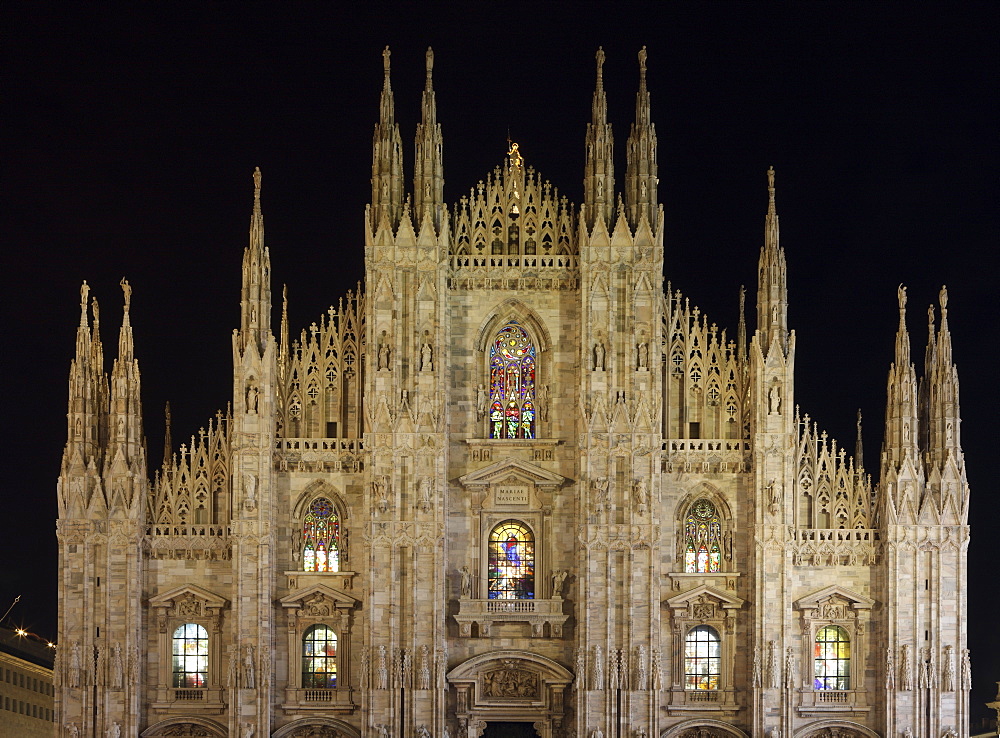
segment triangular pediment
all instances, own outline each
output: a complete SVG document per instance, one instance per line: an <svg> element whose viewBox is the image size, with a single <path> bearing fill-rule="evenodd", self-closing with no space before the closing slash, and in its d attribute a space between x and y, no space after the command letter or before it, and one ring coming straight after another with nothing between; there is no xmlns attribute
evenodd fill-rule
<svg viewBox="0 0 1000 738"><path fill-rule="evenodd" d="M279 600L280 605L285 608L292 608L315 607L321 609L325 606L329 608L330 612L334 609L352 609L358 605L358 600L332 588L326 584L319 583L295 591Z"/></svg>
<svg viewBox="0 0 1000 738"><path fill-rule="evenodd" d="M191 584L187 584L156 596L149 600L150 606L154 608L161 607L168 607L185 600L195 600L203 602L207 608L223 608L230 604L228 600L210 591Z"/></svg>
<svg viewBox="0 0 1000 738"><path fill-rule="evenodd" d="M815 609L832 598L843 599L855 609L871 609L874 604L874 600L846 588L836 585L831 585L795 601L794 606L798 610Z"/></svg>
<svg viewBox="0 0 1000 738"><path fill-rule="evenodd" d="M686 608L692 601L707 597L717 600L722 607L728 609L739 609L744 604L744 600L708 585L703 584L666 600L666 604L672 609Z"/></svg>
<svg viewBox="0 0 1000 738"><path fill-rule="evenodd" d="M466 487L478 487L513 482L539 487L558 487L567 482L566 478L534 464L508 457L481 469L474 471L459 478L459 483Z"/></svg>

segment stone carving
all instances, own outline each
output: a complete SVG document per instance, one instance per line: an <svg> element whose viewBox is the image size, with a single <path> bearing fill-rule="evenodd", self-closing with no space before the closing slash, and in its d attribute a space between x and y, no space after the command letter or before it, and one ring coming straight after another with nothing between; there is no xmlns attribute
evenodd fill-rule
<svg viewBox="0 0 1000 738"><path fill-rule="evenodd" d="M604 687L604 666L603 649L599 644L594 647L592 690L602 690Z"/></svg>
<svg viewBox="0 0 1000 738"><path fill-rule="evenodd" d="M604 738L604 736L603 732L599 727L592 732L591 737L592 738Z"/></svg>
<svg viewBox="0 0 1000 738"><path fill-rule="evenodd" d="M594 493L594 504L596 512L603 512L609 503L609 494L610 482L607 477L600 477L592 481Z"/></svg>
<svg viewBox="0 0 1000 738"><path fill-rule="evenodd" d="M895 689L895 674L894 651L892 647L888 647L886 650L886 663L885 686L887 690Z"/></svg>
<svg viewBox="0 0 1000 738"><path fill-rule="evenodd" d="M111 678L111 685L113 689L121 689L123 685L124 673L124 668L121 645L117 643L113 646L112 653Z"/></svg>
<svg viewBox="0 0 1000 738"><path fill-rule="evenodd" d="M906 727L903 732L903 737L906 738L914 738L913 732L911 728L910 727Z"/></svg>
<svg viewBox="0 0 1000 738"><path fill-rule="evenodd" d="M660 654L659 649L653 649L651 655L652 689L659 692L663 687L663 678Z"/></svg>
<svg viewBox="0 0 1000 738"><path fill-rule="evenodd" d="M257 386L254 382L250 382L247 386L245 402L245 412L248 414L257 414L259 410L259 390Z"/></svg>
<svg viewBox="0 0 1000 738"><path fill-rule="evenodd" d="M609 676L609 688L613 690L619 687L620 683L620 669L621 651L618 649L610 649L608 652L608 665L607 665Z"/></svg>
<svg viewBox="0 0 1000 738"><path fill-rule="evenodd" d="M304 603L302 612L306 615L312 617L330 616L331 612L331 607L322 593L317 592Z"/></svg>
<svg viewBox="0 0 1000 738"><path fill-rule="evenodd" d="M110 728L108 728L106 732L107 738L121 738L121 727L118 722L114 722Z"/></svg>
<svg viewBox="0 0 1000 738"><path fill-rule="evenodd" d="M585 649L581 647L576 649L575 674L574 684L577 691L586 690L586 656Z"/></svg>
<svg viewBox="0 0 1000 738"><path fill-rule="evenodd" d="M476 390L476 411L477 419L481 419L485 416L487 408L487 394L484 385L480 384Z"/></svg>
<svg viewBox="0 0 1000 738"><path fill-rule="evenodd" d="M785 687L788 689L795 689L794 661L794 652L793 648L789 647L786 649L785 664Z"/></svg>
<svg viewBox="0 0 1000 738"><path fill-rule="evenodd" d="M437 682L439 687L444 687L445 685L447 672L447 652L443 647L439 647L436 651Z"/></svg>
<svg viewBox="0 0 1000 738"><path fill-rule="evenodd" d="M243 664L243 686L247 689L255 689L255 669L254 646L248 644L245 648Z"/></svg>
<svg viewBox="0 0 1000 738"><path fill-rule="evenodd" d="M769 734L770 738L781 738L782 732L780 728L776 727L771 729Z"/></svg>
<svg viewBox="0 0 1000 738"><path fill-rule="evenodd" d="M941 686L943 691L955 691L953 645L946 645L944 649Z"/></svg>
<svg viewBox="0 0 1000 738"><path fill-rule="evenodd" d="M387 333L383 330L378 344L377 353L377 371L385 370L390 372L390 349L388 344Z"/></svg>
<svg viewBox="0 0 1000 738"><path fill-rule="evenodd" d="M753 656L752 677L752 688L760 688L762 685L762 666L761 651L760 647L755 647Z"/></svg>
<svg viewBox="0 0 1000 738"><path fill-rule="evenodd" d="M958 732L952 726L948 726L948 727L942 735L942 738L958 738Z"/></svg>
<svg viewBox="0 0 1000 738"><path fill-rule="evenodd" d="M429 342L429 337L427 332L425 331L424 336L425 340L420 349L421 365L421 371L433 371L433 349Z"/></svg>
<svg viewBox="0 0 1000 738"><path fill-rule="evenodd" d="M538 676L533 672L518 668L514 660L503 660L501 668L483 673L483 696L490 698L513 699L535 699L539 694Z"/></svg>
<svg viewBox="0 0 1000 738"><path fill-rule="evenodd" d="M419 655L418 674L418 689L427 690L431 688L430 648L425 644L420 647Z"/></svg>
<svg viewBox="0 0 1000 738"><path fill-rule="evenodd" d="M412 654L410 649L405 647L401 650L400 661L400 670L401 686L410 686L412 678Z"/></svg>
<svg viewBox="0 0 1000 738"><path fill-rule="evenodd" d="M636 661L635 687L637 690L644 691L648 689L648 674L646 662L646 649L644 645L639 645L637 648Z"/></svg>
<svg viewBox="0 0 1000 738"><path fill-rule="evenodd" d="M781 393L779 387L773 385L768 392L769 414L781 414Z"/></svg>
<svg viewBox="0 0 1000 738"><path fill-rule="evenodd" d="M645 477L640 477L635 482L633 488L633 496L638 507L638 511L642 513L646 512L649 501L649 491L648 482Z"/></svg>
<svg viewBox="0 0 1000 738"><path fill-rule="evenodd" d="M640 341L637 346L637 369L642 370L647 370L649 362L649 352L648 343L645 341Z"/></svg>
<svg viewBox="0 0 1000 738"><path fill-rule="evenodd" d="M377 663L376 667L377 681L377 688L383 690L388 688L388 679L387 656L385 645L379 645L377 651Z"/></svg>
<svg viewBox="0 0 1000 738"><path fill-rule="evenodd" d="M242 738L252 738L255 732L255 725L252 723L246 723L243 730Z"/></svg>
<svg viewBox="0 0 1000 738"><path fill-rule="evenodd" d="M107 646L100 644L95 647L96 657L95 676L97 685L105 685L105 680L107 668Z"/></svg>
<svg viewBox="0 0 1000 738"><path fill-rule="evenodd" d="M418 506L421 511L428 512L431 507L432 487L433 483L431 477L423 477L420 481L418 487Z"/></svg>
<svg viewBox="0 0 1000 738"><path fill-rule="evenodd" d="M229 658L226 684L227 688L232 689L238 688L239 674L239 656L237 647L231 647L229 654Z"/></svg>
<svg viewBox="0 0 1000 738"><path fill-rule="evenodd" d="M567 570L558 570L552 574L552 594L553 598L561 598L563 595L563 589L567 578L569 574Z"/></svg>
<svg viewBox="0 0 1000 738"><path fill-rule="evenodd" d="M74 642L71 649L71 656L69 676L69 687L76 688L80 687L81 657L81 647L79 642Z"/></svg>
<svg viewBox="0 0 1000 738"><path fill-rule="evenodd" d="M768 642L768 652L766 668L766 683L768 688L779 688L779 667L777 663L776 650L776 645L774 640Z"/></svg>
<svg viewBox="0 0 1000 738"><path fill-rule="evenodd" d="M961 673L960 677L961 681L961 688L964 690L971 690L972 686L972 682L971 673L972 675L971 665L970 650L967 648L962 651Z"/></svg>
<svg viewBox="0 0 1000 738"><path fill-rule="evenodd" d="M375 504L379 511L385 513L388 509L388 477L383 475L375 478L372 483L372 488Z"/></svg>
<svg viewBox="0 0 1000 738"><path fill-rule="evenodd" d="M426 726L422 724L418 727L417 732L417 738L431 738L431 735L429 731Z"/></svg>
<svg viewBox="0 0 1000 738"><path fill-rule="evenodd" d="M334 728L327 726L304 726L291 733L291 738L339 738L343 735Z"/></svg>
<svg viewBox="0 0 1000 738"><path fill-rule="evenodd" d="M215 735L204 727L190 723L182 723L170 726L159 734L161 736L168 736L172 737L179 736L188 737L207 738Z"/></svg>
<svg viewBox="0 0 1000 738"><path fill-rule="evenodd" d="M390 733L388 727L384 724L377 724L375 727L375 731L378 738L389 738Z"/></svg>
<svg viewBox="0 0 1000 738"><path fill-rule="evenodd" d="M243 474L245 499L244 500L244 508L248 511L256 510L257 504L256 496L257 492L257 478L254 474L248 473Z"/></svg>
<svg viewBox="0 0 1000 738"><path fill-rule="evenodd" d="M605 371L605 365L606 349L603 340L600 336L595 344L593 349L594 361L594 371Z"/></svg>
<svg viewBox="0 0 1000 738"><path fill-rule="evenodd" d="M66 727L68 736L71 738L79 738L79 729L75 722L70 722Z"/></svg>
<svg viewBox="0 0 1000 738"><path fill-rule="evenodd" d="M912 681L912 669L910 661L910 645L906 644L901 647L900 670L899 679L900 685L900 689L907 692L913 688Z"/></svg>

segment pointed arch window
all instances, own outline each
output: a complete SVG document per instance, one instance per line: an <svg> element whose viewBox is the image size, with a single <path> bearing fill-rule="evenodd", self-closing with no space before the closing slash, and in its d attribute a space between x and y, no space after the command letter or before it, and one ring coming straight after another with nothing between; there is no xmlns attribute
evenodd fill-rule
<svg viewBox="0 0 1000 738"><path fill-rule="evenodd" d="M684 571L688 573L708 573L721 571L722 551L722 527L716 507L708 500L703 498L696 501L691 507L685 521Z"/></svg>
<svg viewBox="0 0 1000 738"><path fill-rule="evenodd" d="M489 437L495 439L535 439L536 402L535 392L536 350L526 330L517 321L511 321L499 330L490 348L490 392Z"/></svg>
<svg viewBox="0 0 1000 738"><path fill-rule="evenodd" d="M534 589L535 541L531 530L521 522L514 520L507 520L494 527L489 536L488 565L489 599L534 599Z"/></svg>
<svg viewBox="0 0 1000 738"><path fill-rule="evenodd" d="M818 631L814 645L814 688L818 690L850 690L850 636L844 628L834 625L827 625Z"/></svg>
<svg viewBox="0 0 1000 738"><path fill-rule="evenodd" d="M684 664L686 690L718 690L720 685L721 667L721 639L717 630L709 625L700 625L691 629L685 639Z"/></svg>
<svg viewBox="0 0 1000 738"><path fill-rule="evenodd" d="M207 687L209 646L207 630L201 625L194 623L186 623L179 626L174 632L172 642L172 659L173 687L178 688L203 688Z"/></svg>
<svg viewBox="0 0 1000 738"><path fill-rule="evenodd" d="M303 571L334 572L340 571L340 521L333 503L325 497L319 497L310 504L303 521Z"/></svg>
<svg viewBox="0 0 1000 738"><path fill-rule="evenodd" d="M337 634L326 625L318 624L309 628L304 635L303 639L302 662L302 688L307 689L335 689L337 685L337 649L338 641Z"/></svg>

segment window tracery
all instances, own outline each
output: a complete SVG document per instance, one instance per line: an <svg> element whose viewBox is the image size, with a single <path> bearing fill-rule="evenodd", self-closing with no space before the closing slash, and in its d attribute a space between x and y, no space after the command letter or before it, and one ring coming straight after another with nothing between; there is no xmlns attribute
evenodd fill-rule
<svg viewBox="0 0 1000 738"><path fill-rule="evenodd" d="M495 439L535 439L536 402L535 387L536 349L526 330L516 321L512 320L499 330L490 348L490 394L489 437Z"/></svg>
<svg viewBox="0 0 1000 738"><path fill-rule="evenodd" d="M684 529L685 540L684 555L684 571L688 573L709 573L722 571L722 526L716 507L707 499L703 498L694 502L685 518Z"/></svg>
<svg viewBox="0 0 1000 738"><path fill-rule="evenodd" d="M327 497L317 497L310 505L303 519L303 571L334 572L340 571L340 519L332 502Z"/></svg>
<svg viewBox="0 0 1000 738"><path fill-rule="evenodd" d="M495 526L490 533L488 547L488 559L489 599L535 599L535 540L531 530L521 522L514 520L507 520Z"/></svg>

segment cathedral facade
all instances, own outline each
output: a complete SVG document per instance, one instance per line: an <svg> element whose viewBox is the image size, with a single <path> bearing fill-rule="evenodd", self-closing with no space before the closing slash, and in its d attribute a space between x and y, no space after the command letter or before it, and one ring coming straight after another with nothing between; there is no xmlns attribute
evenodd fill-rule
<svg viewBox="0 0 1000 738"><path fill-rule="evenodd" d="M769 171L764 240L760 253L755 325L728 334L664 282L664 218L657 194L657 147L643 52L623 187L617 188L599 51L591 122L586 129L584 203L575 207L525 161L514 143L502 164L452 206L443 201L442 141L428 56L411 192L407 189L386 51L384 88L374 136L371 202L365 214L365 282L299 333L291 332L285 300L274 306L258 170L242 271L241 322L234 332L231 406L150 473L129 311L130 287L124 280L125 314L111 373L105 373L97 310L85 282L69 384L68 435L59 481L60 604L56 704L60 734L80 738L135 736L427 738L531 734L546 738L966 736L970 674L965 613L968 490L959 433L958 385L942 289L918 381L905 320L906 291L899 289L899 320L877 484L854 453L836 445L795 405L795 333L787 323L786 261L779 239L773 171Z"/></svg>

